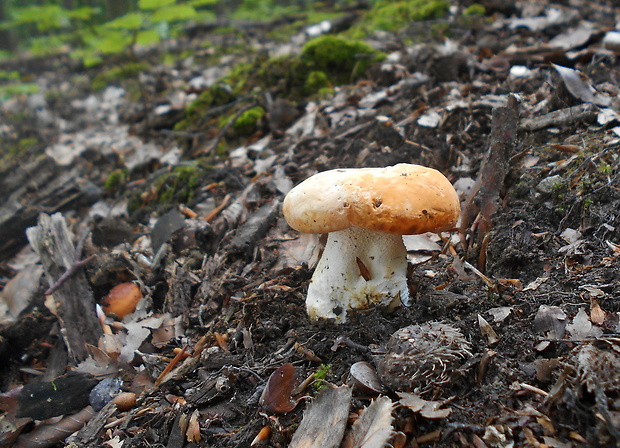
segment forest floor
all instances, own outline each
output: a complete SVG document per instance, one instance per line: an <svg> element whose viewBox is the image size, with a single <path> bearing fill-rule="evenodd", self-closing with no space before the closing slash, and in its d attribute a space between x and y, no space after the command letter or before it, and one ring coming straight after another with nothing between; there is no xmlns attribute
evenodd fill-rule
<svg viewBox="0 0 620 448"><path fill-rule="evenodd" d="M3 317L0 326L1 439L4 446L61 446L68 435L73 446L185 446L236 447L251 446L341 446L362 446L352 426L370 440L363 446L542 447L618 446L620 439L620 133L618 8L612 2L575 0L556 4L545 2L486 2L485 16L465 15L456 4L446 18L414 23L398 33L375 32L365 41L387 56L343 54L303 62L312 30L292 19L266 24L194 29L163 47L85 71L60 57L1 62L2 70L18 70L39 84L40 92L3 98L0 104L1 173L0 254ZM305 296L321 247L321 239L293 231L282 217L281 204L288 190L316 172L337 168L390 166L401 162L439 169L453 183L463 202L461 224L453 231L407 239L412 306L351 312L347 323L311 322L306 315ZM395 332L411 325L426 334L404 340L403 359L417 381L399 385L385 364L395 343L386 346ZM138 401L125 406L105 403L107 390L134 393ZM446 327L461 335L449 340L457 355L443 359L440 334ZM112 303L138 296L137 309L123 318ZM364 11L346 10L331 23L347 29ZM77 271L54 291L46 291L73 265ZM109 316L96 320L94 303L103 304ZM26 239L26 228L40 226L39 246L31 230ZM303 431L315 438L316 445L303 445ZM415 348L438 343L435 352ZM375 425L364 428L361 415Z"/></svg>

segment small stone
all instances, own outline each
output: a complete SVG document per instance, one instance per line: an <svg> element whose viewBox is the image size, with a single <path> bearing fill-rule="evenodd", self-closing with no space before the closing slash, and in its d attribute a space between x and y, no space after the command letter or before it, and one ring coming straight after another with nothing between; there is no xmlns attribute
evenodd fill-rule
<svg viewBox="0 0 620 448"><path fill-rule="evenodd" d="M554 175L546 178L541 181L536 187L537 190L541 192L546 194L550 194L553 190L555 185L560 184L564 182L563 178L559 175Z"/></svg>

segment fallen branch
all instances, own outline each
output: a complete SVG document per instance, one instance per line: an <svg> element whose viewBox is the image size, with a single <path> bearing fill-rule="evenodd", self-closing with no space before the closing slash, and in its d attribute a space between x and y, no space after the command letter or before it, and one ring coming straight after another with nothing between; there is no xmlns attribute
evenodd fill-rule
<svg viewBox="0 0 620 448"><path fill-rule="evenodd" d="M482 163L477 179L471 192L464 205L461 219L460 234L462 244L466 252L475 232L477 237L475 241L481 242L492 227L492 216L499 208L500 194L504 186L505 178L508 172L510 158L515 148L518 118L518 103L515 97L510 95L507 106L493 109L491 134L489 138L489 148Z"/></svg>
<svg viewBox="0 0 620 448"><path fill-rule="evenodd" d="M55 289L53 300L55 304L57 316L62 329L62 334L69 353L75 363L82 361L88 356L87 345L97 345L99 338L102 334L102 330L96 315L94 297L83 273L75 269L76 251L73 245L72 238L62 214L58 213L51 216L44 214L39 215L38 226L27 229L26 233L31 245L40 257L50 287Z"/></svg>
<svg viewBox="0 0 620 448"><path fill-rule="evenodd" d="M594 105L590 103L586 103L554 111L538 117L523 120L523 121L519 126L519 130L532 131L543 129L552 126L562 126L581 121L593 121L596 117L596 111L598 108Z"/></svg>

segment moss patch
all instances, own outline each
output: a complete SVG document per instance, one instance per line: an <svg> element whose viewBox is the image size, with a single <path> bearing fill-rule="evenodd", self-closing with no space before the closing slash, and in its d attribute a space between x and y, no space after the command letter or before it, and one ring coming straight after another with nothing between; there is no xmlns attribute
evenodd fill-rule
<svg viewBox="0 0 620 448"><path fill-rule="evenodd" d="M483 16L486 14L486 10L484 6L480 4L476 3L474 3L468 7L463 11L463 15L467 17L476 16Z"/></svg>
<svg viewBox="0 0 620 448"><path fill-rule="evenodd" d="M176 203L190 203L194 197L195 191L199 186L201 177L205 174L204 170L197 164L175 166L171 171L161 176L156 182L157 202L161 204Z"/></svg>
<svg viewBox="0 0 620 448"><path fill-rule="evenodd" d="M175 126L175 130L196 129L202 127L203 118L210 108L230 103L241 96L269 90L276 90L278 95L293 100L297 100L319 92L323 92L335 86L352 82L363 77L372 65L383 60L385 55L364 42L331 35L319 37L308 42L304 47L300 55L272 58L257 58L251 63L240 64L214 86L204 92L186 109L185 118ZM264 115L264 110L255 108L250 110L237 120L234 126L239 135L247 135L255 130L254 124Z"/></svg>
<svg viewBox="0 0 620 448"><path fill-rule="evenodd" d="M237 137L247 136L252 134L257 131L259 122L265 115L265 110L259 106L255 106L244 112L236 119L232 126L231 132L232 136ZM220 123L220 127L226 126L236 115L235 113L224 118Z"/></svg>
<svg viewBox="0 0 620 448"><path fill-rule="evenodd" d="M445 0L409 0L397 1L383 0L375 3L373 7L366 13L361 21L352 28L351 35L358 38L364 37L378 30L395 32L404 28L412 22L433 19L438 19L444 17L448 11L451 4Z"/></svg>
<svg viewBox="0 0 620 448"><path fill-rule="evenodd" d="M110 192L114 192L121 188L126 183L128 176L128 169L118 169L111 172L108 176L105 182L104 187L106 191Z"/></svg>
<svg viewBox="0 0 620 448"><path fill-rule="evenodd" d="M321 71L329 75L336 84L343 84L358 79L363 76L371 65L384 59L385 55L364 42L357 40L351 40L331 35L325 35L309 41L303 48L301 59L307 70L314 72Z"/></svg>

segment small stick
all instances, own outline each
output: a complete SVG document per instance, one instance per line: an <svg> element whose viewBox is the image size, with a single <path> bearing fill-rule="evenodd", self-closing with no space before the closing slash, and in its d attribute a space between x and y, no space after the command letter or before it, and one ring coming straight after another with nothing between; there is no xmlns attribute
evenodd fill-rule
<svg viewBox="0 0 620 448"><path fill-rule="evenodd" d="M43 295L51 295L56 291L72 276L82 267L88 263L97 256L94 254L86 258L87 259L80 260L83 249L84 243L89 233L90 232L86 232L79 238L76 246L75 253L75 260L73 264L68 268L64 274L57 279L55 283L48 288Z"/></svg>
<svg viewBox="0 0 620 448"><path fill-rule="evenodd" d="M173 360L169 363L156 380L154 384L156 386L158 386L167 374L171 372L179 363L183 357L186 353L187 345L182 350L177 353Z"/></svg>
<svg viewBox="0 0 620 448"><path fill-rule="evenodd" d="M545 391L537 387L524 383L520 383L520 387L526 390L536 393L545 397L549 396L548 392Z"/></svg>

